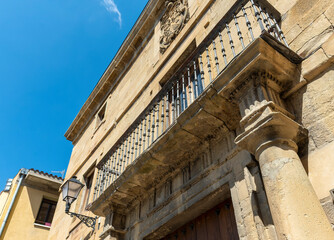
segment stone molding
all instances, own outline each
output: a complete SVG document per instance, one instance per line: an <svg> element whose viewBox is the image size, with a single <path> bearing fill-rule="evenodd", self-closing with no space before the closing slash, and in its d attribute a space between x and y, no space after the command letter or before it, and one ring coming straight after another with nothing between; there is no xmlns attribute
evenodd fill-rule
<svg viewBox="0 0 334 240"><path fill-rule="evenodd" d="M290 118L279 112L275 112L268 106L262 111L263 115L259 117L255 125L251 127L239 135L235 140L237 145L253 154L258 159L259 154L266 148L272 145L275 145L279 142L283 142L289 146L297 152L298 148L296 143L297 143L302 139L307 136L307 130L297 123Z"/></svg>

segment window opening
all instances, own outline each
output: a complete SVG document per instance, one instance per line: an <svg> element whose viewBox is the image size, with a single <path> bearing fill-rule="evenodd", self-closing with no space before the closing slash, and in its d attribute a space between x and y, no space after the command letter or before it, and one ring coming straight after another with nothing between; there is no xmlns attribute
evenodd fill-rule
<svg viewBox="0 0 334 240"><path fill-rule="evenodd" d="M96 120L97 118L96 123L96 128L99 127L99 126L103 121L105 119L106 105L106 103L100 110L97 115Z"/></svg>
<svg viewBox="0 0 334 240"><path fill-rule="evenodd" d="M56 207L57 202L51 200L43 199L37 216L35 223L41 224L47 226L51 226L52 221Z"/></svg>
<svg viewBox="0 0 334 240"><path fill-rule="evenodd" d="M87 210L87 206L89 205L89 200L91 192L93 180L94 172L94 170L93 170L85 177L86 189L84 196L83 207L84 205L85 210Z"/></svg>

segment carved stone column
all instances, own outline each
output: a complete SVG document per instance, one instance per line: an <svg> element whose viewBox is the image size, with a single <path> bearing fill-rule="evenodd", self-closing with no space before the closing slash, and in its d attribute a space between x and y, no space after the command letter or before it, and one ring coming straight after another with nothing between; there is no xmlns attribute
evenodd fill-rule
<svg viewBox="0 0 334 240"><path fill-rule="evenodd" d="M242 119L240 123L244 130L235 140L238 145L253 154L259 162L272 216L277 230L278 238L284 240L289 239L298 240L318 239L327 240L334 239L334 234L312 186L297 154L297 143L301 137L306 137L306 130L300 125L293 120L293 116L287 110L280 96L284 86L270 74L265 72L256 72L243 82L231 95L234 100L238 101Z"/></svg>

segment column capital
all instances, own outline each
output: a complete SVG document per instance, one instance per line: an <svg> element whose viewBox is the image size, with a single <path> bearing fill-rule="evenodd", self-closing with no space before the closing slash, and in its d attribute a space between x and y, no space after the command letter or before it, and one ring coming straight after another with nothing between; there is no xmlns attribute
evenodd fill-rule
<svg viewBox="0 0 334 240"><path fill-rule="evenodd" d="M307 130L293 120L287 116L280 112L276 112L272 111L272 103L268 103L263 109L261 116L258 116L257 121L249 127L235 139L236 144L245 149L254 155L258 160L259 153L260 155L264 148L268 148L272 145L280 145L284 144L285 146L290 148L297 152L298 148L296 143L307 136Z"/></svg>
<svg viewBox="0 0 334 240"><path fill-rule="evenodd" d="M307 136L307 131L303 127L293 120L295 116L288 111L287 105L281 97L281 93L285 91L289 85L287 81L283 82L279 81L274 75L267 71L252 71L244 80L230 95L231 100L238 104L241 116L240 125L244 130L235 140L236 144L252 153L258 159L259 154L265 146L269 146L275 144L284 144L295 151L299 150L296 143L302 138Z"/></svg>

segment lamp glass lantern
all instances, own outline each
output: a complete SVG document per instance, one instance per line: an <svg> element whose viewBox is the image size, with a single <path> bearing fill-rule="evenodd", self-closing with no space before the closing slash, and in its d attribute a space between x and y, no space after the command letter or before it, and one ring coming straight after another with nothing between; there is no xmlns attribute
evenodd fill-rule
<svg viewBox="0 0 334 240"><path fill-rule="evenodd" d="M71 205L77 198L81 190L84 186L76 177L77 176L73 176L72 178L67 180L63 185L62 187L62 191L63 201L67 202L66 203L66 208L65 210L68 214Z"/></svg>

